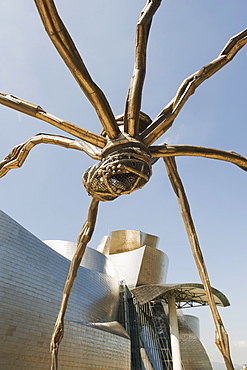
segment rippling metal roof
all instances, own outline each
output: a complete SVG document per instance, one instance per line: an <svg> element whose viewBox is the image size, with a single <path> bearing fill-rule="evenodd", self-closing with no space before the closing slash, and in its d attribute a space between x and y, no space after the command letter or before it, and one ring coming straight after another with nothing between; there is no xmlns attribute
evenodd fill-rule
<svg viewBox="0 0 247 370"><path fill-rule="evenodd" d="M207 305L208 301L206 295L203 284L193 283L186 283L184 284L159 284L145 285L139 286L131 290L137 301L142 305L153 300L161 299L167 302L168 297L168 293L172 293L175 296L177 308L194 307L200 305ZM230 304L226 296L218 290L214 288L212 290L216 305L225 307L230 305Z"/></svg>

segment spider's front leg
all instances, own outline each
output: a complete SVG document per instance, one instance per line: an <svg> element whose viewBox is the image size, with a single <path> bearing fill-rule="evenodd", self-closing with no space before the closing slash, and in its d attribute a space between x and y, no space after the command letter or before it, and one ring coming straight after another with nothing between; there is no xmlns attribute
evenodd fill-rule
<svg viewBox="0 0 247 370"><path fill-rule="evenodd" d="M23 164L29 153L32 148L38 144L44 143L47 144L51 144L61 146L67 148L83 151L91 157L91 158L99 160L101 157L101 151L95 146L82 140L76 140L61 136L40 133L25 142L14 147L10 153L0 164L0 178L7 174L9 170L16 168L20 168Z"/></svg>
<svg viewBox="0 0 247 370"><path fill-rule="evenodd" d="M75 253L71 262L66 282L64 288L60 310L55 324L53 333L50 345L50 349L52 358L51 370L56 370L58 367L58 353L59 345L62 340L64 332L64 319L68 303L69 298L73 285L75 278L87 245L91 238L95 227L98 209L99 201L93 198L92 199L88 211L88 215L87 219L84 224L78 237L77 244L77 249Z"/></svg>

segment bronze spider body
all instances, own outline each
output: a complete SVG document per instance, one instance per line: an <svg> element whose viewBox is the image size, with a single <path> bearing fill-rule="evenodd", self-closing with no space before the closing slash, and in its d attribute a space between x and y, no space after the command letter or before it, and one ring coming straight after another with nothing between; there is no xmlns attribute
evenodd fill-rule
<svg viewBox="0 0 247 370"><path fill-rule="evenodd" d="M87 219L78 238L78 246L77 251L72 261L68 277L65 285L61 307L55 327L51 343L52 361L52 370L57 368L58 348L63 336L64 327L63 321L71 289L86 246L93 234L99 201L110 201L124 194L128 194L144 186L150 179L152 172L152 165L160 156L164 159L169 177L179 202L190 242L199 273L205 288L216 327L217 335L216 342L223 356L228 369L233 369L229 351L227 335L213 299L208 276L191 216L188 202L176 167L175 156L201 156L230 162L247 171L247 159L237 153L208 148L184 145L153 145L171 126L185 103L199 85L227 64L247 42L247 30L242 31L231 39L217 58L197 72L188 77L180 86L175 96L157 116L153 121L141 110L142 91L146 69L146 51L149 32L153 16L161 4L161 0L147 0L139 19L136 32L135 63L126 101L125 113L121 116L115 117L104 94L92 79L73 41L58 14L53 0L34 0L45 28L51 40L82 90L94 108L103 127L102 133L98 135L52 115L44 110L39 106L8 94L0 93L0 103L18 111L45 121L78 138L74 139L56 135L39 134L31 138L22 144L16 146L11 152L0 164L0 177L4 176L10 169L21 167L31 149L36 145L42 143L48 143L83 151L91 157L100 161L87 169L83 176L83 182L87 191L92 197Z"/></svg>

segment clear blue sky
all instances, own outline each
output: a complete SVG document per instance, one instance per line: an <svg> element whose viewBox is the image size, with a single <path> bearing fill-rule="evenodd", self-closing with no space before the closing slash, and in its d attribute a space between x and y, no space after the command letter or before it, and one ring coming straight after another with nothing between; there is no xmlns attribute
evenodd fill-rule
<svg viewBox="0 0 247 370"><path fill-rule="evenodd" d="M246 265L247 257L247 217L246 196L247 174L231 164L201 158L181 157L176 160L191 206L192 213L210 276L212 285L223 292L231 302L231 307L219 309L230 337L233 361L238 364L247 363L246 285L247 281ZM154 19L149 39L147 73L144 89L142 110L154 118L175 94L181 82L187 77L218 56L230 37L246 28L247 0L210 0L206 1L190 0L164 0ZM40 105L50 113L97 133L102 129L94 111L47 37L32 1L1 1L0 25L1 65L1 91L15 95ZM13 170L0 181L1 207L4 211L41 239L59 239L75 241L85 218L90 200L81 182L81 175L93 161L86 154L50 145L40 145L33 150L21 169ZM115 114L121 114L124 109L126 95L133 67L134 43L136 22L145 0L67 1L57 0L56 4L93 78L105 93ZM247 78L247 46L236 55L233 61L209 80L205 81L187 103L172 127L160 141L171 144L187 144L205 146L234 151L246 156L247 118L246 92ZM169 255L170 263L167 282L199 282L199 278L193 259L176 200L166 174L161 159L154 167L152 179L143 189L109 203L101 203L96 230L89 246L96 247L102 236L118 229L137 229L160 236L159 248ZM3 159L13 147L39 132L64 135L60 131L41 121L1 107L1 138L0 155ZM222 358L214 343L214 326L207 307L188 310L183 313L198 315L201 320L201 338L212 360L222 362Z"/></svg>

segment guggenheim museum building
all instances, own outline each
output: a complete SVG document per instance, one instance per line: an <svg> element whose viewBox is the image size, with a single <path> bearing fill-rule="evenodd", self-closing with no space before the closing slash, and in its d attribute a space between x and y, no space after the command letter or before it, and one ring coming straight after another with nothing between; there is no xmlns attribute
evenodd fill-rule
<svg viewBox="0 0 247 370"><path fill-rule="evenodd" d="M65 333L59 349L59 370L95 369L108 370L173 370L211 370L212 366L199 337L199 321L197 317L184 314L182 308L208 304L202 284L195 283L170 284L166 282L168 263L168 256L157 248L158 240L156 236L133 230L118 230L103 238L99 246L95 249L87 247L73 287L65 317ZM7 215L1 211L0 218L0 370L41 370L50 368L50 359L49 346L54 325L59 311L63 289L72 257L76 248L76 243L55 240L41 241ZM214 299L219 306L230 305L227 299L219 290L213 289Z"/></svg>

